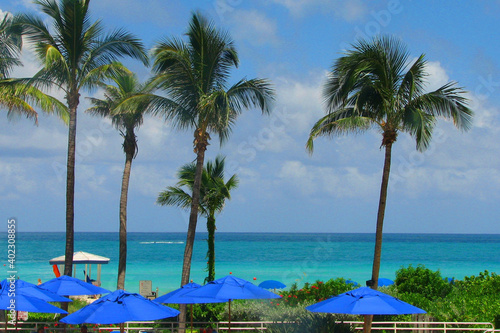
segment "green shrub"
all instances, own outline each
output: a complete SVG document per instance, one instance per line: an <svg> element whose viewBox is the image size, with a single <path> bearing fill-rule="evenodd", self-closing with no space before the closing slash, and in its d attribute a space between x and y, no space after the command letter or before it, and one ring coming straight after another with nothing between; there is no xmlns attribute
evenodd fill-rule
<svg viewBox="0 0 500 333"><path fill-rule="evenodd" d="M283 303L293 306L297 305L305 301L312 303L315 303L332 297L345 292L354 288L353 284L347 284L343 278L337 278L335 279L331 279L325 282L317 281L313 284L305 283L303 287L299 289L296 283L291 286L289 291L282 291Z"/></svg>
<svg viewBox="0 0 500 333"><path fill-rule="evenodd" d="M396 278L395 282L398 293L408 293L419 294L428 299L433 300L437 298L443 298L451 292L453 285L446 280L443 279L439 271L433 271L422 265L418 265L416 268L411 265L406 268L400 268L396 273Z"/></svg>

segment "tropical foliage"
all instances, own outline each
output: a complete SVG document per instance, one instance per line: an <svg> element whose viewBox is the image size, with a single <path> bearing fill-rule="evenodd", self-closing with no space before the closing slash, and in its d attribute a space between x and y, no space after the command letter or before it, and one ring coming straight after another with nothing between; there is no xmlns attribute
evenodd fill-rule
<svg viewBox="0 0 500 333"><path fill-rule="evenodd" d="M90 98L93 107L87 109L87 112L98 116L110 118L113 124L119 131L124 140L122 146L126 157L122 180L121 194L120 199L119 226L119 259L118 268L117 289L125 289L126 260L127 256L127 213L128 191L132 162L138 152L138 145L135 130L138 129L143 122L143 118L148 109L152 88L146 85L140 84L135 74L123 68L120 72L113 73L109 78L114 85L103 82L99 84L104 90L104 99Z"/></svg>
<svg viewBox="0 0 500 333"><path fill-rule="evenodd" d="M9 119L20 116L24 116L33 119L37 124L38 114L32 104L39 106L46 112L51 113L55 113L65 121L67 121L67 111L65 106L54 98L45 94L37 88L28 85L19 80L14 79L10 77L11 72L15 66L21 66L22 64L19 59L22 45L22 30L20 26L13 24L13 18L9 13L2 18L0 25L0 106L8 110L7 117Z"/></svg>
<svg viewBox="0 0 500 333"><path fill-rule="evenodd" d="M230 194L231 190L237 187L239 181L236 175L232 175L227 181L224 180L225 158L221 156L217 156L214 162L208 161L202 173L200 192L199 212L207 218L207 228L208 236L207 243L208 247L207 254L207 270L208 274L206 282L215 280L215 239L216 221L215 216L223 210L226 200L231 198ZM158 204L166 206L175 206L187 209L191 206L192 200L191 195L194 183L196 165L192 163L184 165L179 171L178 176L179 180L176 186L171 186L159 194L157 201Z"/></svg>
<svg viewBox="0 0 500 333"><path fill-rule="evenodd" d="M312 152L314 139L319 136L341 135L362 132L376 127L382 134L381 147L385 148L385 156L377 217L375 246L371 281L371 285L375 290L378 285L382 246L382 237L391 162L392 148L400 132L407 133L415 139L417 150L422 151L429 147L437 117L453 120L455 127L466 131L471 125L473 112L467 106L468 101L464 96L465 91L452 82L448 83L432 92L425 92L426 62L423 54L412 63L409 62L410 55L403 43L394 37L376 37L370 41L360 40L343 56L336 60L325 84L323 93L327 110L327 115L318 120L311 130L306 147ZM371 316L366 316L365 332L369 332Z"/></svg>
<svg viewBox="0 0 500 333"><path fill-rule="evenodd" d="M447 296L452 291L452 285L447 278L443 278L440 272L431 270L422 265L418 265L417 267L411 266L400 268L396 273L396 278L395 283L397 286L398 293L410 293L423 295L430 300Z"/></svg>
<svg viewBox="0 0 500 333"><path fill-rule="evenodd" d="M241 79L232 86L228 86L231 70L239 65L239 61L236 49L228 33L217 29L214 24L198 13L193 13L187 33L187 42L175 37L165 39L158 43L153 50L155 79L156 85L168 94L168 98L157 100L157 111L162 114L175 126L181 129L194 129L194 150L196 154L196 166L187 236L183 261L181 285L187 284L189 280L200 198L201 181L205 155L211 134L218 134L221 143L227 140L239 114L245 109L256 108L269 114L274 92L267 80L261 79ZM181 308L181 322L185 317L185 310Z"/></svg>
<svg viewBox="0 0 500 333"><path fill-rule="evenodd" d="M448 83L432 92L425 92L426 64L423 54L413 62L409 61L410 55L403 43L394 37L377 37L370 41L361 40L343 56L336 60L325 84L323 93L327 109L327 115L318 120L311 130L306 147L312 152L314 139L319 136L334 136L362 132L376 127L382 134L381 147L385 148L385 158L377 219L376 240L372 277L373 287L376 288L379 274L382 234L391 161L392 146L400 132L407 133L415 139L417 149L422 152L429 146L437 117L451 119L457 128L465 131L470 127L473 113L467 106L468 101L464 96L465 91L452 82Z"/></svg>
<svg viewBox="0 0 500 333"><path fill-rule="evenodd" d="M69 113L66 202L66 241L64 274L72 276L72 261L74 249L74 203L75 169L76 128L77 110L80 100L80 91L97 87L98 83L107 75L119 69L113 62L120 57L127 56L138 59L147 65L147 57L142 43L133 35L123 30L117 30L105 35L101 21L91 22L89 12L90 0L34 0L40 11L47 15L48 21L31 14L20 14L14 19L15 24L22 27L24 36L33 44L36 57L43 63L43 68L30 80L30 84L44 88L56 87L64 92ZM52 27L47 26L45 22L52 22Z"/></svg>
<svg viewBox="0 0 500 333"><path fill-rule="evenodd" d="M486 322L495 323L498 330L500 315L500 301L498 297L500 290L500 275L486 271L481 272L476 276L466 277L462 280L458 280L436 279L441 276L439 271L433 271L421 266L417 268L409 266L398 271L396 275L396 286L394 287L397 297L427 311L429 316L437 321ZM418 287L419 281L429 281L430 287ZM446 292L439 292L441 286ZM401 285L397 285L397 281L401 281Z"/></svg>

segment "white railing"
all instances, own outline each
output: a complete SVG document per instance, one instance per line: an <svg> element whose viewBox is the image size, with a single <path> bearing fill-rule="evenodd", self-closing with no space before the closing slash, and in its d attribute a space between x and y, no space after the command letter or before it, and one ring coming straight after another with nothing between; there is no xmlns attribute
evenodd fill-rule
<svg viewBox="0 0 500 333"><path fill-rule="evenodd" d="M401 331L405 332L412 331L424 332L431 331L437 331L446 333L448 332L463 331L495 332L495 328L493 324L488 322L420 322L422 321L414 322L396 322L389 321L385 322L372 322L372 331L381 331L383 330L395 332ZM352 325L357 330L363 330L363 321L344 321L343 323Z"/></svg>
<svg viewBox="0 0 500 333"><path fill-rule="evenodd" d="M422 333L436 332L451 333L456 333L457 331L466 332L500 333L500 329L495 330L493 323L482 322L399 322L388 321L384 322L372 322L372 331L386 331L390 333L395 333L399 332L408 333L410 331ZM178 330L179 322L152 322L127 322L124 326L126 332L134 333L145 332L156 332L160 330L169 330L174 333ZM231 330L238 331L266 331L269 324L293 324L293 322L251 321L238 321L236 322L231 322ZM63 329L61 324L54 328L54 322L18 322L18 327L8 325L8 331L18 331L36 332L37 327L41 325L50 327L48 331L53 332L62 331ZM206 327L209 326L218 331L227 331L229 327L229 322L193 322L193 329L201 330ZM103 333L110 330L117 331L120 329L115 325L88 325L88 333ZM351 325L355 330L360 331L363 329L363 321L341 321L337 322ZM66 331L72 333L79 332L80 328L77 326L66 325ZM187 333L191 325L190 321L185 323ZM0 324L0 330L5 330L4 326Z"/></svg>

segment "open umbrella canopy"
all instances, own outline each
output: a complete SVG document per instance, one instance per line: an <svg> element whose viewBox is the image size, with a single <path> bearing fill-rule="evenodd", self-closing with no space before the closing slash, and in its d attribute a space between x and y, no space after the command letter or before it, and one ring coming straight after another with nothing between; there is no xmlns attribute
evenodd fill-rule
<svg viewBox="0 0 500 333"><path fill-rule="evenodd" d="M179 311L152 301L136 293L130 293L123 290L118 290L108 295L104 296L81 309L65 317L60 321L69 324L80 324L84 323L105 324L118 324L130 321L144 321L157 320L169 317L173 317L178 315Z"/></svg>
<svg viewBox="0 0 500 333"><path fill-rule="evenodd" d="M91 295L106 294L111 292L106 289L92 285L79 279L64 275L60 276L44 283L39 286L39 287L53 292L59 295L69 296L72 295Z"/></svg>
<svg viewBox="0 0 500 333"><path fill-rule="evenodd" d="M312 312L335 313L363 315L392 315L409 314L426 313L425 311L391 296L372 289L368 287L362 287L357 289L344 293L323 301L306 307L306 309Z"/></svg>
<svg viewBox="0 0 500 333"><path fill-rule="evenodd" d="M258 287L266 289L282 289L286 288L286 285L279 281L273 280L265 280L258 285Z"/></svg>
<svg viewBox="0 0 500 333"><path fill-rule="evenodd" d="M186 294L186 296L195 297L210 297L224 300L245 299L262 299L281 298L281 296L254 285L251 282L229 275L220 279L209 282L209 283Z"/></svg>
<svg viewBox="0 0 500 333"><path fill-rule="evenodd" d="M9 281L4 281L0 286L1 287L0 294L0 310L6 310L25 311L39 313L67 313L67 312L50 304L45 301L35 297L22 294L16 290L16 285L15 281L12 281L12 285Z"/></svg>
<svg viewBox="0 0 500 333"><path fill-rule="evenodd" d="M18 279L11 283L6 279L0 282L1 293L8 292L9 288L15 290L16 295L22 295L37 298L47 302L72 302L72 300L68 298L58 295L48 290L43 289L34 284Z"/></svg>
<svg viewBox="0 0 500 333"><path fill-rule="evenodd" d="M220 299L209 297L198 297L186 296L186 294L202 286L193 282L186 284L180 288L159 297L152 301L159 303L176 304L188 304L211 303L220 303L228 301L227 299Z"/></svg>
<svg viewBox="0 0 500 333"><path fill-rule="evenodd" d="M350 280L346 280L345 283L347 284L351 284L356 287L356 286L360 286L359 285L356 281Z"/></svg>
<svg viewBox="0 0 500 333"><path fill-rule="evenodd" d="M381 287L392 285L394 284L394 281L387 278L379 278L378 281L378 286Z"/></svg>
<svg viewBox="0 0 500 333"><path fill-rule="evenodd" d="M9 310L13 309L16 311L24 311L38 313L61 313L66 314L67 312L44 301L40 299L33 297L21 295L17 295L11 298L7 295L2 294L0 297L0 310ZM14 308L12 308L12 300L15 300L14 304Z"/></svg>

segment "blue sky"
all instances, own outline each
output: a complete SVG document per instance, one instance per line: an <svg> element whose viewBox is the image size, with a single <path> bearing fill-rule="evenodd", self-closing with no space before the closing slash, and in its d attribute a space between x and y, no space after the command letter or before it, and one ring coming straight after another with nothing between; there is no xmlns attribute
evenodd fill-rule
<svg viewBox="0 0 500 333"><path fill-rule="evenodd" d="M362 135L317 139L313 155L306 153L305 145L311 125L324 114L321 91L327 71L342 51L357 39L382 34L395 35L404 41L415 58L424 52L428 61L429 91L453 80L466 89L476 115L473 128L467 133L461 133L445 120L438 123L431 148L426 153L416 153L414 142L405 133L399 136L393 150L393 160L384 231L389 232L464 233L498 233L500 173L499 122L500 68L498 36L500 1L463 2L445 1L277 0L220 0L198 1L150 0L93 0L90 7L93 19L101 19L108 29L123 27L142 38L149 49L163 37L183 35L193 10L199 10L232 35L239 52L241 64L233 73L232 79L259 77L269 78L276 88L277 97L272 116L263 116L255 110L246 111L238 120L229 142L220 148L215 136L206 156L212 160L218 153L226 155L230 174L237 173L241 181L217 222L219 232L374 232L383 158L380 133L375 130ZM9 122L4 115L0 123L0 210L4 218L17 217L20 231L65 231L65 170L67 129L59 120L41 114L38 127L24 118ZM132 168L128 217L130 231L184 232L187 228L187 212L155 205L156 196L164 187L175 184L177 168L195 158L192 148L192 132L179 132L159 118L148 118L138 132L139 152ZM118 132L105 121L83 113L89 105L83 92L78 118L75 229L79 231L117 231L119 198L124 157ZM17 68L14 74L19 77L32 75L39 66L27 47L21 56L25 67ZM0 11L13 13L37 10L30 2L0 0ZM125 61L144 80L150 71L135 61ZM199 231L206 229L200 218Z"/></svg>

